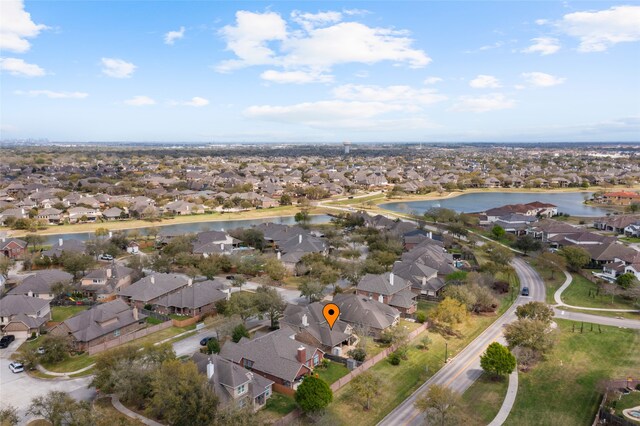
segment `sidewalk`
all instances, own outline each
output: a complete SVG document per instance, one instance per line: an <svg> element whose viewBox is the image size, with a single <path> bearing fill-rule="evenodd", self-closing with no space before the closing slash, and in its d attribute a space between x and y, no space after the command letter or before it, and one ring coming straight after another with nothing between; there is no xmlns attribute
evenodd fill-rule
<svg viewBox="0 0 640 426"><path fill-rule="evenodd" d="M506 395L502 405L499 411L496 416L488 426L500 426L506 421L515 402L517 394L518 388L518 371L516 365L516 369L510 374L508 387Z"/></svg>
<svg viewBox="0 0 640 426"><path fill-rule="evenodd" d="M95 363L92 364L79 370L78 370L70 372L54 372L47 370L39 364L36 367L39 372L52 376L61 377L67 377L84 372L94 367Z"/></svg>
<svg viewBox="0 0 640 426"><path fill-rule="evenodd" d="M561 298L562 293L572 284L573 278L571 274L565 270L562 270L566 278L563 284L554 294L554 300L556 303L556 307L560 308L564 307L576 309L589 311L612 312L640 312L640 310L626 309L619 309L597 308L585 307L570 305L564 303Z"/></svg>
<svg viewBox="0 0 640 426"><path fill-rule="evenodd" d="M116 395L110 395L111 397L112 403L115 409L126 416L134 419L138 420L146 425L151 426L163 426L162 424L155 421L147 418L142 415L135 412L131 410L126 407L121 403Z"/></svg>

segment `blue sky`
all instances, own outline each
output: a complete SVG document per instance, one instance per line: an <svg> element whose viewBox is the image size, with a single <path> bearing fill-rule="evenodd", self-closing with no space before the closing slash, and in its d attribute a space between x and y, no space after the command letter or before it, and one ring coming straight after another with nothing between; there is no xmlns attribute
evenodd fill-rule
<svg viewBox="0 0 640 426"><path fill-rule="evenodd" d="M491 141L640 141L640 5L636 2L622 3L606 2L438 1L278 2L32 1L0 0L0 126L2 139L45 138L55 141L315 142L366 141L404 142Z"/></svg>

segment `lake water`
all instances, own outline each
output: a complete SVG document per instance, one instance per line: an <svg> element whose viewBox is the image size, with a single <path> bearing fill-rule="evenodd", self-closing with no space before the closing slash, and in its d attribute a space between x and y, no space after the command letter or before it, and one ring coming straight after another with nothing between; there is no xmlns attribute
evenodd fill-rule
<svg viewBox="0 0 640 426"><path fill-rule="evenodd" d="M387 203L379 206L395 212L408 213L416 212L421 214L433 207L441 207L468 213L479 212L509 204L518 204L538 201L557 205L559 213L566 213L572 216L597 217L606 215L612 211L603 208L586 205L582 202L592 196L591 192L539 193L493 192L466 193L456 197L438 200L433 200Z"/></svg>
<svg viewBox="0 0 640 426"><path fill-rule="evenodd" d="M281 217L256 219L217 221L193 223L176 224L163 226L157 226L161 233L168 232L177 232L186 234L214 230L229 230L242 227L249 227L264 223L276 223L290 225L294 225L295 221L293 216L285 216ZM60 237L64 240L72 239L76 239L84 241L94 237L94 232L87 232L85 233L55 234L45 236L46 240L45 244L57 244ZM331 217L327 215L311 215L311 222L316 224L329 222ZM141 235L146 235L149 228L140 228L134 229ZM109 228L109 223L104 223L104 228ZM122 230L125 231L134 231L132 230Z"/></svg>

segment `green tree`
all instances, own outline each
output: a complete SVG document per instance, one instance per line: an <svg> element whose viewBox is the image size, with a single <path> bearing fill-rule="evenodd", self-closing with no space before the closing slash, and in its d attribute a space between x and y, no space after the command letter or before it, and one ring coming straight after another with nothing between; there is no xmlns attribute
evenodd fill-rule
<svg viewBox="0 0 640 426"><path fill-rule="evenodd" d="M487 244L488 248L487 249L490 259L497 264L503 267L508 265L510 263L514 256L513 252L508 248L498 244L493 243L491 244Z"/></svg>
<svg viewBox="0 0 640 426"><path fill-rule="evenodd" d="M1 409L0 410L0 425L5 426L14 426L18 424L20 420L17 409L14 406L8 405Z"/></svg>
<svg viewBox="0 0 640 426"><path fill-rule="evenodd" d="M516 307L516 316L520 319L524 319L526 318L534 320L539 320L546 324L550 324L554 314L553 310L546 304L542 302L534 301Z"/></svg>
<svg viewBox="0 0 640 426"><path fill-rule="evenodd" d="M577 246L567 246L562 248L559 252L566 260L568 267L573 271L578 271L582 268L588 265L591 260L590 254L584 248Z"/></svg>
<svg viewBox="0 0 640 426"><path fill-rule="evenodd" d="M333 394L328 384L320 378L311 375L305 377L295 393L295 399L300 408L306 413L316 413L327 407L333 398Z"/></svg>
<svg viewBox="0 0 640 426"><path fill-rule="evenodd" d="M508 348L497 342L492 342L487 348L484 354L480 358L481 366L484 371L497 376L501 376L511 374L516 367L516 357L510 352Z"/></svg>
<svg viewBox="0 0 640 426"><path fill-rule="evenodd" d="M506 232L500 225L496 225L492 228L491 232L493 236L497 239L499 239L503 238Z"/></svg>
<svg viewBox="0 0 640 426"><path fill-rule="evenodd" d="M61 391L50 391L45 395L37 397L32 400L27 412L27 414L43 418L54 426L60 426L66 423L71 409L76 405L76 401L66 393Z"/></svg>
<svg viewBox="0 0 640 426"><path fill-rule="evenodd" d="M567 265L566 258L556 253L545 251L537 257L538 266L544 270L550 271L550 278L553 279L555 275L556 269L564 270Z"/></svg>
<svg viewBox="0 0 640 426"><path fill-rule="evenodd" d="M248 338L250 338L250 335L245 325L243 324L239 324L233 329L232 334L232 340L234 343L238 343L243 337Z"/></svg>
<svg viewBox="0 0 640 426"><path fill-rule="evenodd" d="M369 410L371 406L371 401L379 395L379 390L382 385L382 380L370 371L366 371L352 379L350 387L353 397L359 401L363 406L365 410Z"/></svg>
<svg viewBox="0 0 640 426"><path fill-rule="evenodd" d="M527 234L519 237L518 238L513 245L513 247L521 251L526 255L529 252L540 250L541 246L540 241Z"/></svg>
<svg viewBox="0 0 640 426"><path fill-rule="evenodd" d="M41 246L46 240L44 236L43 235L35 234L27 234L24 238L24 239L28 244L28 245L32 247L32 251L37 250L39 246Z"/></svg>
<svg viewBox="0 0 640 426"><path fill-rule="evenodd" d="M309 210L303 209L295 214L294 219L296 223L300 223L302 226L306 226L309 223L310 219L310 215L308 211Z"/></svg>
<svg viewBox="0 0 640 426"><path fill-rule="evenodd" d="M622 274L616 278L616 284L617 284L626 290L638 285L638 281L633 273L628 272L623 274Z"/></svg>
<svg viewBox="0 0 640 426"><path fill-rule="evenodd" d="M292 199L290 195L288 194L283 194L280 198L280 205L284 206L287 205L291 205L292 203Z"/></svg>
<svg viewBox="0 0 640 426"><path fill-rule="evenodd" d="M420 398L416 400L415 405L417 409L426 414L427 420L427 424L435 424L443 426L448 425L454 425L458 424L459 416L459 410L461 395L445 386L436 384L432 384L427 391Z"/></svg>
<svg viewBox="0 0 640 426"><path fill-rule="evenodd" d="M84 273L94 262L92 257L83 253L72 252L65 251L61 256L60 261L63 266L64 270L72 274L76 278L79 272Z"/></svg>
<svg viewBox="0 0 640 426"><path fill-rule="evenodd" d="M437 322L445 324L449 326L463 322L467 317L467 309L462 303L449 297L445 297L443 301L439 303L435 310L432 313L432 319Z"/></svg>
<svg viewBox="0 0 640 426"><path fill-rule="evenodd" d="M543 354L553 347L553 340L548 329L548 324L540 320L524 318L506 325L504 331L504 335L510 349L518 347L523 347L531 349L539 353Z"/></svg>
<svg viewBox="0 0 640 426"><path fill-rule="evenodd" d="M226 311L228 315L238 315L244 323L249 318L257 314L258 313L257 306L257 301L256 294L247 292L240 291L231 295Z"/></svg>
<svg viewBox="0 0 640 426"><path fill-rule="evenodd" d="M41 346L45 349L45 353L41 356L41 362L49 364L59 362L66 359L71 349L71 346L69 340L66 336L59 336L51 334L48 334L43 338Z"/></svg>
<svg viewBox="0 0 640 426"><path fill-rule="evenodd" d="M209 385L207 377L199 373L196 366L193 362L182 362L178 360L169 360L164 362L154 374L151 384L152 396L147 410L154 416L173 426L207 426L213 424L217 413L218 399Z"/></svg>
<svg viewBox="0 0 640 426"><path fill-rule="evenodd" d="M207 353L210 354L217 354L220 352L221 348L220 343L217 338L211 338L207 343Z"/></svg>
<svg viewBox="0 0 640 426"><path fill-rule="evenodd" d="M301 292L301 296L308 298L310 302L314 302L322 299L323 295L324 287L321 283L313 279L305 279L299 284L298 288Z"/></svg>
<svg viewBox="0 0 640 426"><path fill-rule="evenodd" d="M275 329L278 323L279 318L281 317L286 307L286 303L285 301L277 290L271 287L261 286L256 290L257 308L258 312L268 317L271 324L271 328Z"/></svg>
<svg viewBox="0 0 640 426"><path fill-rule="evenodd" d="M265 273L274 281L279 281L283 279L286 275L287 271L283 264L275 258L271 257L266 260L263 268Z"/></svg>
<svg viewBox="0 0 640 426"><path fill-rule="evenodd" d="M4 277L8 277L8 272L13 265L13 261L9 258L8 257L0 256L0 275L1 273Z"/></svg>

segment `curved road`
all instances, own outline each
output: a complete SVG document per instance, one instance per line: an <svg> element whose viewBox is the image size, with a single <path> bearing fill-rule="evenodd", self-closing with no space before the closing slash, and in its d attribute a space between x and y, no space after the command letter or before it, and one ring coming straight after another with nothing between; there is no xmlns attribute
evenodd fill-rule
<svg viewBox="0 0 640 426"><path fill-rule="evenodd" d="M502 332L504 325L515 320L515 310L517 306L533 301L544 301L546 292L544 283L538 274L522 259L516 258L512 263L520 279L521 287L527 286L530 290L530 297L519 296L514 303L507 311L424 384L383 419L378 425L385 426L408 425L422 425L425 421L422 413L414 407L414 403L431 384L437 384L444 385L460 393L464 393L482 373L480 365L480 356L489 344L495 341L502 341Z"/></svg>

